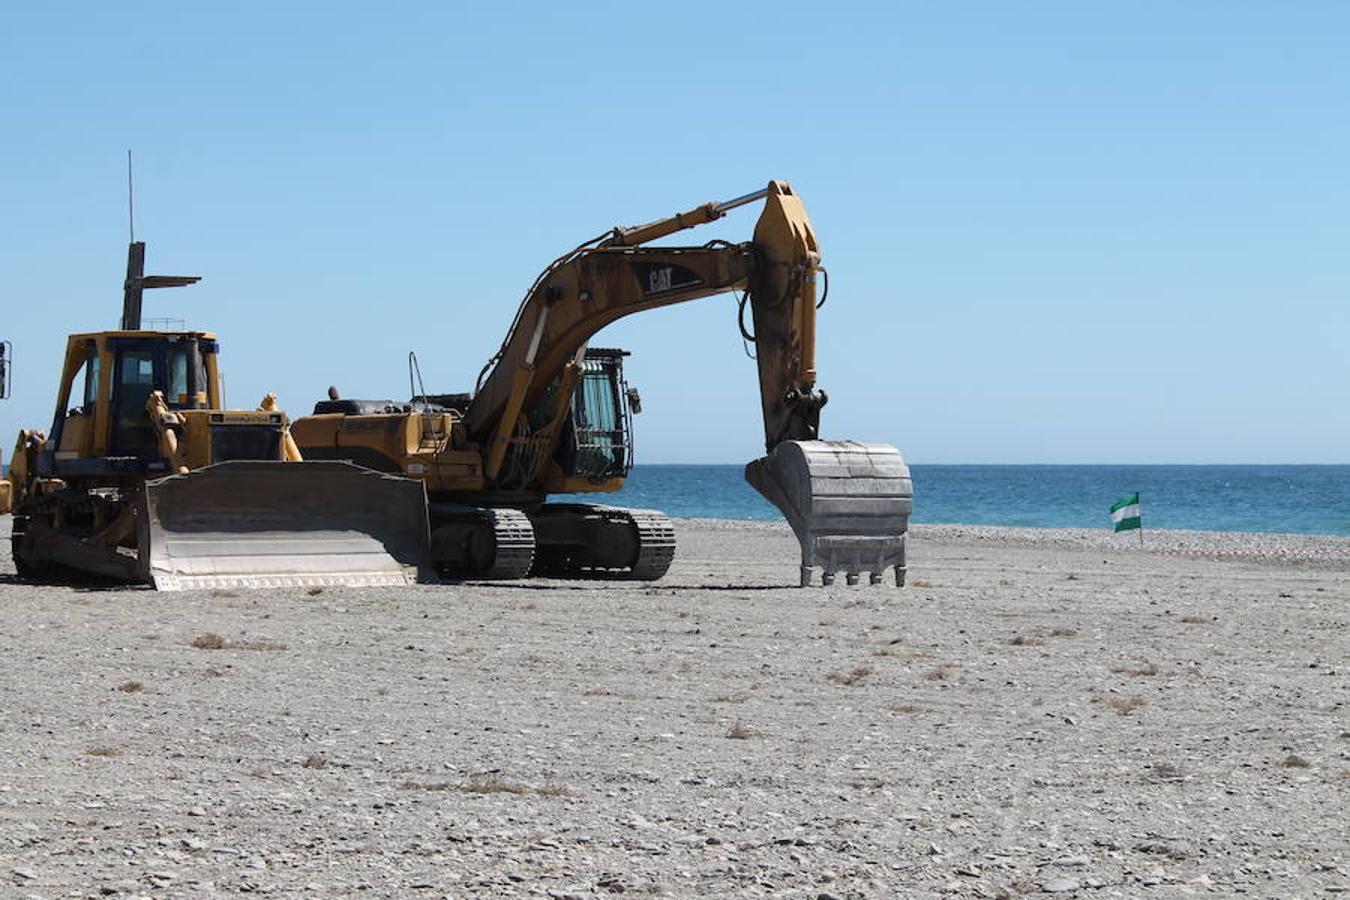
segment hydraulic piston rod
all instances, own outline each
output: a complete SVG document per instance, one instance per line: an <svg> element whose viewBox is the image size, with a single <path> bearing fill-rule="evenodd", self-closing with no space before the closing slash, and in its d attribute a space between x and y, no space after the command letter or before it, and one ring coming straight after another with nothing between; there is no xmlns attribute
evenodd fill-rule
<svg viewBox="0 0 1350 900"><path fill-rule="evenodd" d="M728 211L769 196L768 189L764 188L723 202L710 202L667 218L643 225L630 227L616 227L608 238L600 243L599 247L616 246L637 246L723 217Z"/></svg>

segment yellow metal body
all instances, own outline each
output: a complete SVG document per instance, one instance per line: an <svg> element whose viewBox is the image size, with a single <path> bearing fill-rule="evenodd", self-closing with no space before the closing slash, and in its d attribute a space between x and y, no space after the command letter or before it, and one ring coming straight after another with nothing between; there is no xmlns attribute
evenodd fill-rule
<svg viewBox="0 0 1350 900"><path fill-rule="evenodd" d="M709 203L646 225L617 229L605 239L558 259L534 284L462 419L458 413L323 414L299 418L291 427L297 442L311 458L316 452L424 480L431 495L449 494L470 502L473 494L499 492L520 496L615 491L623 485L623 477L596 479L567 475L554 458L589 338L606 325L632 314L731 291L750 291L756 298L753 313L767 447L788 439L814 439L820 402L815 389L816 274L821 260L818 243L804 204L786 182L774 181L762 190L727 204ZM644 246L649 242L716 220L730 208L759 198L766 201L750 243L682 247Z"/></svg>
<svg viewBox="0 0 1350 900"><path fill-rule="evenodd" d="M215 334L206 332L167 333L144 331L114 331L71 335L68 339L56 405L57 418L65 417L57 453L58 458L95 458L109 455L113 382L112 374L116 361L116 342L121 341L145 341L151 343L168 343L193 339L199 344L215 342ZM183 406L193 405L207 409L221 409L219 372L215 352L203 352L201 356L205 374L205 390L198 391L194 397L183 394L165 399L167 403ZM83 395L79 404L72 403L76 378L82 371L86 373Z"/></svg>
<svg viewBox="0 0 1350 900"><path fill-rule="evenodd" d="M461 420L452 413L401 412L363 415L321 414L298 418L289 429L295 442L306 449L311 459L318 457L324 448L333 448L325 457L348 459L377 470L400 474L424 481L430 494L478 494L488 489L483 450L478 444L467 441ZM612 492L622 488L622 477L598 481L566 475L551 461L544 475L542 489L547 493ZM566 394L549 434L556 432L561 415L566 411Z"/></svg>
<svg viewBox="0 0 1350 900"><path fill-rule="evenodd" d="M19 432L5 489L11 506L17 506L25 497L50 493L77 482L84 487L130 487L150 476L189 472L215 463L212 430L239 426L262 427L277 432L278 459L300 461L301 453L289 433L289 420L270 393L257 410L221 410L222 393L215 334L205 332L118 331L74 334L68 338L58 390L52 440L38 429ZM195 391L182 390L170 397L147 383L143 419L131 412L132 398L126 398L126 415L141 423L167 464L149 471L115 467L82 469L78 478L64 473L73 461L113 460L125 453L114 448L114 400L119 348L131 346L146 352L179 352L184 365L197 369L191 379L181 370L178 387L193 384ZM38 461L48 450L51 461L44 469Z"/></svg>
<svg viewBox="0 0 1350 900"><path fill-rule="evenodd" d="M359 416L336 414L305 416L292 424L291 433L297 444L311 449L311 457L316 456L315 447L342 448L341 456L374 469L400 473L422 480L442 491L479 491L484 488L483 457L478 448L464 445L462 428L451 414L391 413Z"/></svg>
<svg viewBox="0 0 1350 900"><path fill-rule="evenodd" d="M326 401L292 427L306 457L343 460L423 480L432 503L432 555L437 565L462 576L519 577L529 570L570 575L589 571L622 572L621 577L656 578L664 574L674 554L673 530L662 514L581 503L548 503L549 495L618 490L633 461L629 413L636 398L622 379L621 351L587 347L604 326L629 315L727 292L738 292L741 335L754 345L760 388L766 456L747 465L746 478L787 517L802 545L802 584L818 565L827 584L842 570L851 584L865 572L875 584L889 566L904 580L904 543L912 492L904 462L892 446L819 439L820 410L828 398L818 387L815 352L820 249L804 205L788 183L774 180L761 190L721 203L709 203L649 224L615 230L556 259L528 289L500 348L484 367L474 393L446 394L408 401ZM752 240L737 244L717 240L695 246L654 246L648 243L721 218L727 210L764 199Z"/></svg>
<svg viewBox="0 0 1350 900"><path fill-rule="evenodd" d="M195 283L196 276L144 276L144 243L129 246L121 330L70 335L64 356L50 435L34 430L20 432L8 481L14 513L11 546L17 574L30 580L63 579L72 571L118 581L149 583L162 590L221 587L274 587L310 584L411 584L427 560L426 490L420 483L334 462L305 463L289 431L289 419L269 393L256 410L225 410L216 338L206 331L162 332L140 328L143 290Z"/></svg>
<svg viewBox="0 0 1350 900"><path fill-rule="evenodd" d="M733 291L750 290L767 447L787 439L814 439L819 404L811 405L815 383L816 276L821 260L819 244L803 202L786 182L774 181L751 197L765 200L751 242L739 245L720 243L691 247L646 246L642 244L717 219L730 204L707 204L660 221L630 229L621 228L594 247L584 247L556 261L533 285L465 416L469 436L493 447L521 440L516 411L533 409L595 333L616 320L636 313Z"/></svg>

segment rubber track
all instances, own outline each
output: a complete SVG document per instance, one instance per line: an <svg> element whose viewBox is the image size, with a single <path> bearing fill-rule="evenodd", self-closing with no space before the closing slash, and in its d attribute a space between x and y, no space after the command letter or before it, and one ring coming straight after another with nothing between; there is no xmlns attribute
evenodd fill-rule
<svg viewBox="0 0 1350 900"><path fill-rule="evenodd" d="M529 572L534 560L535 541L533 529L525 513L510 508L494 508L483 510L483 522L493 530L496 550L492 565L484 571L471 574L472 578L497 579L523 579Z"/></svg>
<svg viewBox="0 0 1350 900"><path fill-rule="evenodd" d="M676 545L675 533L672 521L663 513L653 510L620 510L626 513L639 534L639 550L637 559L630 570L619 577L634 580L656 580L665 575L674 560Z"/></svg>

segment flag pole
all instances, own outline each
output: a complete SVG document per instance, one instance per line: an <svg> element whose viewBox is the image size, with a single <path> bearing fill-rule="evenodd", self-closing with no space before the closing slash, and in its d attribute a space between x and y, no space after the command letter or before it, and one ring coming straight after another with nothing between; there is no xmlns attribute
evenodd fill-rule
<svg viewBox="0 0 1350 900"><path fill-rule="evenodd" d="M1142 492L1138 492L1137 496L1139 499L1139 541L1142 549L1144 545L1144 531L1142 523Z"/></svg>

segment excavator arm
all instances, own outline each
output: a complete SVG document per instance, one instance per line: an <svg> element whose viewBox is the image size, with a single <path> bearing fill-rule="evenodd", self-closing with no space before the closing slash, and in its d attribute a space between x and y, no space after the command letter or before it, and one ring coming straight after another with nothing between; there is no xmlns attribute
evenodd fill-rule
<svg viewBox="0 0 1350 900"><path fill-rule="evenodd" d="M904 541L912 499L909 474L899 453L888 445L819 440L819 413L828 398L816 385L815 350L819 246L804 205L786 182L773 181L764 189L724 203L710 203L646 225L615 229L559 258L541 274L527 293L501 348L483 370L478 389L464 416L469 437L484 445L484 477L497 479L511 445L541 438L523 436L525 414L538 408L552 386L554 402L574 385L588 340L606 325L628 315L730 291L743 291L742 331L755 342L767 456L747 465L746 479L784 513L802 545L802 584L809 583L813 566L822 567L827 585L841 569L852 583L863 570L878 582L884 569L895 566L897 583L904 583ZM719 218L732 208L762 199L766 202L750 242L735 244L718 241L691 247L644 246L650 242ZM751 310L753 336L744 322L744 305ZM545 430L546 440L556 440L557 432ZM557 409L546 419L557 421Z"/></svg>
<svg viewBox="0 0 1350 900"><path fill-rule="evenodd" d="M465 418L469 435L494 449L508 444L520 411L532 408L546 390L579 355L594 334L613 321L632 314L731 291L747 291L752 313L764 415L766 451L786 439L814 440L824 395L815 389L816 274L820 259L812 226L800 200L786 183L775 181L765 189L723 204L711 203L647 225L620 229L559 259L533 284L499 353L491 360ZM718 242L696 247L648 247L639 245L718 218L734 207L762 198L767 200L751 242L736 244Z"/></svg>

